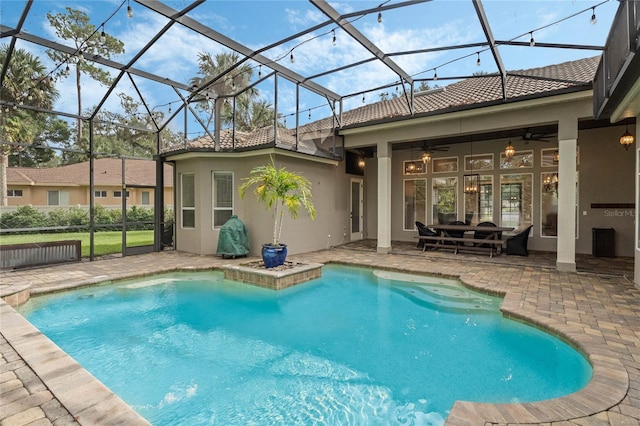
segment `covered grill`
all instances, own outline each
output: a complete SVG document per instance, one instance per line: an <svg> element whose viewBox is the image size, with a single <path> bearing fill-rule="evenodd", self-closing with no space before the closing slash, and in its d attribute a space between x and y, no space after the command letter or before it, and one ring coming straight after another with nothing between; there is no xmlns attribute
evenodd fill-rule
<svg viewBox="0 0 640 426"><path fill-rule="evenodd" d="M232 215L220 229L217 250L216 254L223 257L233 257L246 256L249 252L249 241L247 229L244 223L236 215Z"/></svg>

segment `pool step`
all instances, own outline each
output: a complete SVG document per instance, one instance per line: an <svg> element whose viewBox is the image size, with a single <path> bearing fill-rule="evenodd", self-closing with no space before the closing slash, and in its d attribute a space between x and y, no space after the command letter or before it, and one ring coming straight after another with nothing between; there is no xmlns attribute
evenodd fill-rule
<svg viewBox="0 0 640 426"><path fill-rule="evenodd" d="M470 290L461 285L458 281L433 277L421 276L383 271L374 271L375 276L392 281L390 285L392 290L405 296L416 302L443 310L460 311L464 312L475 311L488 311L495 312L499 310L500 299Z"/></svg>

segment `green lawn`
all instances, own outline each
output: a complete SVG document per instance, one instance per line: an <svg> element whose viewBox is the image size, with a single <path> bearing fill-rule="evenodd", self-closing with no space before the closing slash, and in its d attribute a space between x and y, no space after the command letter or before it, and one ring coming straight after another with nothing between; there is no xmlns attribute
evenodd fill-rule
<svg viewBox="0 0 640 426"><path fill-rule="evenodd" d="M18 244L23 243L71 240L81 240L82 244L82 256L87 258L90 254L89 233L87 232L77 233L54 233L38 234L16 235L4 235L0 236L0 245ZM94 233L95 255L97 256L122 252L122 233L119 231L110 231L106 232L98 232ZM153 230L147 230L143 231L127 231L127 247L149 245L153 244Z"/></svg>

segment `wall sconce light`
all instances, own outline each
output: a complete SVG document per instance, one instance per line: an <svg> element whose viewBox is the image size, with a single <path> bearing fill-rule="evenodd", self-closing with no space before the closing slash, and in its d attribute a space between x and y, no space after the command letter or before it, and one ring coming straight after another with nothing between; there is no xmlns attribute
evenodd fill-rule
<svg viewBox="0 0 640 426"><path fill-rule="evenodd" d="M633 135L628 131L628 124L627 124L625 133L620 137L619 142L624 147L626 151L630 145L634 143L635 139Z"/></svg>
<svg viewBox="0 0 640 426"><path fill-rule="evenodd" d="M515 149L511 143L510 141L506 147L505 146L504 154L507 159L507 160L511 160L515 154Z"/></svg>

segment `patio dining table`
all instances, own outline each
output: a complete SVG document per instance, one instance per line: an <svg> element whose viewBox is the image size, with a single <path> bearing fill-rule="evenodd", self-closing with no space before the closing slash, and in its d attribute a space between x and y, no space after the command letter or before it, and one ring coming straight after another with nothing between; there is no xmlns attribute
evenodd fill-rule
<svg viewBox="0 0 640 426"><path fill-rule="evenodd" d="M426 227L436 231L440 235L428 236L419 236L418 239L424 240L423 251L426 251L427 247L453 249L455 255L460 250L477 251L488 252L491 258L495 254L501 254L502 245L507 241L501 238L503 232L513 231L513 227L484 226L470 225L457 225L431 224ZM476 238L476 232L481 233L482 238Z"/></svg>

